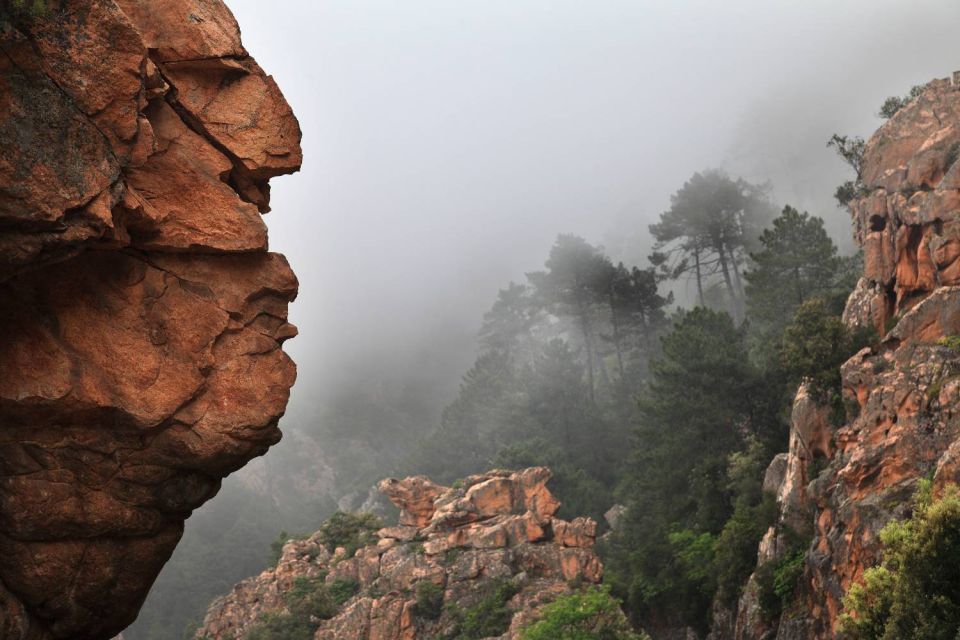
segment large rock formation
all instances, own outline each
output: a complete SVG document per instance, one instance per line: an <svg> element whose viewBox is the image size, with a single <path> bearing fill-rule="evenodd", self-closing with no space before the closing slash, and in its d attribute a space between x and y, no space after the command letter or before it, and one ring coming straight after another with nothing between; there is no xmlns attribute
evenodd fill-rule
<svg viewBox="0 0 960 640"><path fill-rule="evenodd" d="M781 558L788 548L786 533L806 530L812 536L797 602L777 621L763 621L756 603L756 585L751 583L741 601L734 636L739 639L777 638L781 640L833 638L845 593L879 557L878 531L891 519L907 516L918 480L932 474L937 486L960 481L960 354L955 340L943 340L960 334L960 161L960 88L946 79L929 83L921 95L899 111L868 141L862 165L863 188L852 206L856 238L865 251L865 275L850 298L843 318L850 325L875 325L883 338L877 347L864 349L842 366L843 392L849 409L847 425L831 427L826 412L802 389L795 403L790 448L786 457L774 461L770 472L782 511L780 524L769 532L760 549L760 564Z"/></svg>
<svg viewBox="0 0 960 640"><path fill-rule="evenodd" d="M508 604L514 613L502 640L514 640L542 605L569 591L578 583L599 583L603 569L593 549L597 524L587 517L566 522L554 516L560 505L545 485L551 474L546 468L532 468L520 472L494 471L468 478L455 488L441 487L422 477L383 480L379 487L401 510L399 525L378 530L378 541L362 548L352 557L324 546L319 532L308 538L286 543L277 566L236 585L232 591L212 604L196 638L241 640L264 614L285 612L288 595L300 578L320 580L329 585L339 581L355 583L358 590L331 619L320 622L315 637L319 640L411 640L415 638L446 637L456 623L456 611L470 607L499 581L510 581L517 589ZM444 611L437 620L417 614L417 586L430 582L442 588Z"/></svg>
<svg viewBox="0 0 960 640"><path fill-rule="evenodd" d="M217 492L221 478L280 440L277 422L283 412L296 371L280 344L297 333L286 321L287 304L296 294L297 282L282 255L267 253L267 232L259 214L268 210L268 178L297 170L301 160L299 126L278 89L243 49L234 17L219 0L63 0L39 17L0 18L0 317L0 638L94 640L113 636L133 620L151 584L180 537L185 517Z"/></svg>

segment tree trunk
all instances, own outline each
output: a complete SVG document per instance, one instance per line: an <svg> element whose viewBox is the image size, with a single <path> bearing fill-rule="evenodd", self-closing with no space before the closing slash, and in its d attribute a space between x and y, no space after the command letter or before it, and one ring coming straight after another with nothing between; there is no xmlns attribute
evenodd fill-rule
<svg viewBox="0 0 960 640"><path fill-rule="evenodd" d="M727 263L725 247L723 243L719 242L717 247L718 251L719 260L726 287L730 295L731 309L730 307L731 314L737 322L739 320L739 311L737 301L737 296L732 281L729 267Z"/></svg>
<svg viewBox="0 0 960 640"><path fill-rule="evenodd" d="M587 357L587 362L589 389L589 393L591 402L595 403L594 355L590 333L588 310L581 299L578 299L577 304Z"/></svg>
<svg viewBox="0 0 960 640"><path fill-rule="evenodd" d="M609 302L611 313L611 322L613 333L613 340L615 349L621 384L625 379L625 370L623 362L620 329L613 292L611 290L609 294Z"/></svg>
<svg viewBox="0 0 960 640"><path fill-rule="evenodd" d="M699 301L699 305L702 307L706 306L705 303L702 283L702 279L700 257L700 249L697 245L694 250L695 264L695 270L698 293Z"/></svg>
<svg viewBox="0 0 960 640"><path fill-rule="evenodd" d="M794 275L796 287L797 301L798 306L802 304L804 300L804 294L802 286L802 281L800 275L798 266L794 266Z"/></svg>
<svg viewBox="0 0 960 640"><path fill-rule="evenodd" d="M730 258L735 284L737 291L737 308L741 318L744 316L745 294L735 255L734 249L729 247Z"/></svg>

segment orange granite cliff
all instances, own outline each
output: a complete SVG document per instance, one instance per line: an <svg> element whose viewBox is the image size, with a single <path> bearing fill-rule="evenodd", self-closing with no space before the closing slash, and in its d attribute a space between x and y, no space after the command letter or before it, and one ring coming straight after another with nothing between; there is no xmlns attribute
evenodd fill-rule
<svg viewBox="0 0 960 640"><path fill-rule="evenodd" d="M235 18L220 0L64 0L37 17L8 18L0 23L0 322L0 637L6 640L109 639L134 620L150 586L177 543L189 513L218 492L221 479L281 439L277 426L295 378L295 366L280 348L297 330L287 322L287 306L297 293L297 281L283 256L269 252L261 213L268 211L270 177L297 171L301 162L299 125L278 88L244 50Z"/></svg>
<svg viewBox="0 0 960 640"><path fill-rule="evenodd" d="M789 552L791 535L801 534L812 539L804 557L803 577L797 597L776 622L762 619L756 581L752 577L736 611L715 616L713 639L756 640L775 637L779 640L833 639L847 590L880 558L879 532L888 521L908 516L919 479L933 476L935 488L960 481L960 354L950 338L960 335L960 159L960 87L949 80L935 80L884 124L867 142L861 166L862 182L851 205L856 240L864 250L864 274L848 300L843 320L850 326L876 326L880 335L879 343L856 354L841 369L847 420L842 426L831 425L828 408L820 406L804 386L797 395L793 410L789 452L777 457L768 469L765 487L777 494L781 517L760 544L758 566L780 560Z"/></svg>

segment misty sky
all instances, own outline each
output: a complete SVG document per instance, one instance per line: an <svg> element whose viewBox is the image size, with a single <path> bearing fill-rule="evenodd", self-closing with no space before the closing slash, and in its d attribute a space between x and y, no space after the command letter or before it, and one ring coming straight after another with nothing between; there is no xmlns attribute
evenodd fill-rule
<svg viewBox="0 0 960 640"><path fill-rule="evenodd" d="M292 407L339 373L372 361L417 363L450 357L465 368L473 356L462 352L499 288L540 266L557 232L573 232L606 246L615 258L643 259L647 253L645 226L669 204L669 196L696 170L716 166L755 181L772 180L777 202L789 202L826 218L836 238L846 238L848 222L832 202L833 187L850 176L824 143L833 131L867 135L880 123L875 114L885 97L960 68L956 34L960 4L953 0L641 1L609 0L227 0L240 22L247 48L276 79L299 117L304 134L304 171L273 181L273 213L267 216L273 249L289 256L302 288L291 314L302 335L286 345L301 367Z"/></svg>

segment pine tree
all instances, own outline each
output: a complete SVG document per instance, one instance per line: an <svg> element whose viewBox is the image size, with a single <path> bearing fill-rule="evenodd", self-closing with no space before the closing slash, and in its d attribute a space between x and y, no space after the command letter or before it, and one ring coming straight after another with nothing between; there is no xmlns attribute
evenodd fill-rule
<svg viewBox="0 0 960 640"><path fill-rule="evenodd" d="M602 376L606 378L605 368L597 356L596 336L598 306L606 299L605 281L610 269L610 261L600 250L579 237L572 235L559 235L545 264L547 271L528 274L528 279L533 285L542 304L554 314L574 317L580 332L585 352L590 398L595 401L596 384L595 373L599 367Z"/></svg>
<svg viewBox="0 0 960 640"><path fill-rule="evenodd" d="M740 268L752 240L769 214L770 207L762 188L740 179L735 180L715 169L694 174L671 198L671 208L660 215L660 222L650 225L650 230L657 242L651 260L664 276L675 279L689 275L696 280L699 305L704 306L707 281L718 273L722 279L732 316L738 320L743 318L743 291Z"/></svg>
<svg viewBox="0 0 960 640"><path fill-rule="evenodd" d="M822 220L787 205L780 216L760 236L761 250L751 255L754 265L752 269L745 273L748 315L753 322L780 330L788 322L797 308L811 297L827 297L837 285L837 277L840 266L836 247L825 231Z"/></svg>

